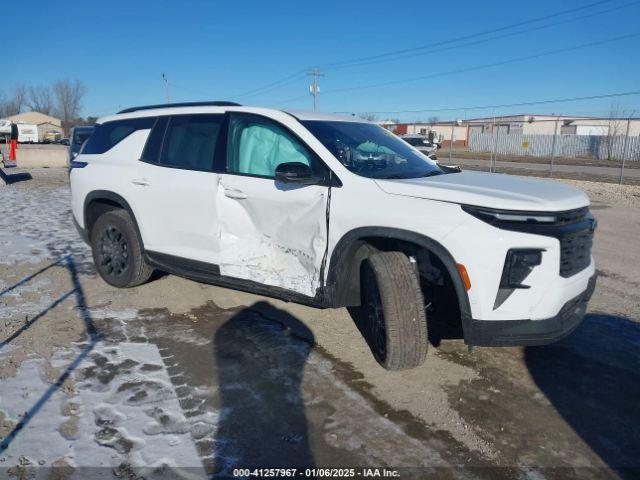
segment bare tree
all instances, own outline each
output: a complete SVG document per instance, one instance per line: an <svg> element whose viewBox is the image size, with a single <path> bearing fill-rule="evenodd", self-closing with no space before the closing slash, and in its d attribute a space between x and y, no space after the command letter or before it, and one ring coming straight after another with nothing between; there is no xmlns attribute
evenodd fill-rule
<svg viewBox="0 0 640 480"><path fill-rule="evenodd" d="M0 95L0 116L5 117L15 115L21 112L25 104L27 90L24 84L17 84L14 88L12 93L7 97L3 91Z"/></svg>
<svg viewBox="0 0 640 480"><path fill-rule="evenodd" d="M438 123L439 119L439 117L437 116L430 116L428 119L428 123L431 125Z"/></svg>
<svg viewBox="0 0 640 480"><path fill-rule="evenodd" d="M0 118L2 118L8 116L8 101L5 92L2 90L0 90Z"/></svg>
<svg viewBox="0 0 640 480"><path fill-rule="evenodd" d="M360 114L360 117L365 120L369 121L373 121L377 120L377 115L373 113L370 113L367 112Z"/></svg>
<svg viewBox="0 0 640 480"><path fill-rule="evenodd" d="M67 135L73 123L79 116L82 106L82 102L86 89L82 83L78 80L68 80L60 80L55 82L52 87L53 94L55 98L55 111L62 121L63 129Z"/></svg>
<svg viewBox="0 0 640 480"><path fill-rule="evenodd" d="M22 112L25 105L26 100L27 96L27 87L23 84L17 84L14 88L12 99L13 104L15 112L15 114Z"/></svg>
<svg viewBox="0 0 640 480"><path fill-rule="evenodd" d="M26 103L29 108L33 111L36 111L48 115L53 111L53 98L51 86L37 86L35 87L29 87L28 92L28 97Z"/></svg>
<svg viewBox="0 0 640 480"><path fill-rule="evenodd" d="M625 131L627 119L634 116L634 111L622 109L619 104L615 103L611 105L608 121L608 127L605 139L605 145L607 160L612 160L613 158L615 147L618 137L625 135Z"/></svg>

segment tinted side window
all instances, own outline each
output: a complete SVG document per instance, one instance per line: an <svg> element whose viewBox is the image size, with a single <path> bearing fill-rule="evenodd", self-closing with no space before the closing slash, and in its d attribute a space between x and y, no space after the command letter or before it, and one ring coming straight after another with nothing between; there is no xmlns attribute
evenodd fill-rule
<svg viewBox="0 0 640 480"><path fill-rule="evenodd" d="M275 178L275 170L279 164L289 162L298 162L303 163L313 168L312 157L300 141L282 127L273 122L255 116L245 115L232 115L229 130L228 158L227 171L231 173L237 173Z"/></svg>
<svg viewBox="0 0 640 480"><path fill-rule="evenodd" d="M74 131L73 140L73 144L79 146L83 144L85 140L91 136L92 132L93 131L87 130L81 130L79 131Z"/></svg>
<svg viewBox="0 0 640 480"><path fill-rule="evenodd" d="M158 163L164 136L169 117L159 117L154 125L146 143L141 159L146 162L154 163Z"/></svg>
<svg viewBox="0 0 640 480"><path fill-rule="evenodd" d="M404 141L413 146L424 146L426 145L426 141L424 139L420 138L403 138Z"/></svg>
<svg viewBox="0 0 640 480"><path fill-rule="evenodd" d="M155 117L144 117L130 119L113 121L102 124L97 124L93 133L89 138L83 149L83 154L100 154L106 152L118 143L137 130L151 129L155 121Z"/></svg>
<svg viewBox="0 0 640 480"><path fill-rule="evenodd" d="M216 115L196 114L194 115L181 115L171 117L164 137L160 163L162 165L194 170L212 171L216 145L225 115Z"/></svg>

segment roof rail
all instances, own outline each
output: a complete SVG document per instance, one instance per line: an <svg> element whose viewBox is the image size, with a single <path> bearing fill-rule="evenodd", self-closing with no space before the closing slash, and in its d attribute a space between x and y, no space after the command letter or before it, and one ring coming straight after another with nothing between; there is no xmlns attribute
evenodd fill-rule
<svg viewBox="0 0 640 480"><path fill-rule="evenodd" d="M144 110L163 108L188 107L205 106L242 106L239 104L234 102L226 101L205 101L201 102L194 102L172 103L132 107L119 111L118 114L129 113L137 111Z"/></svg>

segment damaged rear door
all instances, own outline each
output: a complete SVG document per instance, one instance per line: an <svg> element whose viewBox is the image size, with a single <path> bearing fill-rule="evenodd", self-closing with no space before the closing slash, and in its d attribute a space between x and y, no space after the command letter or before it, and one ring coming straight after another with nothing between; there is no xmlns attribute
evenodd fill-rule
<svg viewBox="0 0 640 480"><path fill-rule="evenodd" d="M279 164L287 162L300 162L309 166L316 172L327 169L298 138L277 122L258 115L234 113L230 117L227 141L226 172L221 175L217 201L220 232L220 271L222 275L254 281L263 284L283 288L313 297L320 283L320 271L326 246L326 218L327 186L313 185L285 184L275 180L275 169Z"/></svg>

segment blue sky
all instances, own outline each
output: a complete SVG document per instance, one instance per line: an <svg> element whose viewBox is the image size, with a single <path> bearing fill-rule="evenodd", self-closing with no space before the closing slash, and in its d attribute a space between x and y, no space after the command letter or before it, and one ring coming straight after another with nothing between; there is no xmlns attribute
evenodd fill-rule
<svg viewBox="0 0 640 480"><path fill-rule="evenodd" d="M480 106L640 90L640 35L572 51L458 73L451 72L605 40L640 32L640 2L613 0L560 16L483 36L472 35L591 4L598 0L477 1L435 2L406 0L402 2L378 1L179 1L150 0L64 1L57 10L51 1L24 0L12 3L11 21L3 12L3 39L20 41L14 54L4 54L0 88L8 92L17 82L31 85L46 84L60 78L78 78L87 86L84 115L104 115L132 105L164 102L165 94L162 72L169 76L172 101L232 98L318 65L326 75L320 79L319 110L372 112ZM239 103L310 109L309 78L301 74L257 95L236 98ZM560 104L496 109L497 114L522 112L539 113L605 114L613 103L640 113L640 95ZM410 120L432 116L467 118L495 113L491 109L413 113L379 113L378 118L393 117ZM434 45L408 54L384 57L384 62L338 68L331 64L425 45ZM517 34L513 33L566 21L566 23ZM374 88L362 88L370 85L397 82ZM449 42L462 36L471 36L463 41Z"/></svg>

